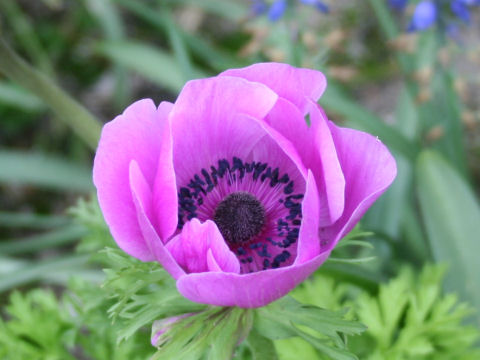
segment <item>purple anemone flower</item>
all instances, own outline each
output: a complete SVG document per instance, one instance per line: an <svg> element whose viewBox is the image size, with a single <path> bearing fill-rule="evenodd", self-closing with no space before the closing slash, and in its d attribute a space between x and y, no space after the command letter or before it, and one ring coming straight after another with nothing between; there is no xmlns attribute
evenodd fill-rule
<svg viewBox="0 0 480 360"><path fill-rule="evenodd" d="M104 126L94 163L93 175L100 205L113 237L122 250L143 261L157 261L175 278L179 292L192 301L220 306L261 307L283 296L304 280L326 260L339 240L351 230L365 212L393 181L396 175L396 163L386 147L376 138L363 132L337 126L328 120L324 112L316 103L326 88L326 79L321 72L277 63L260 63L245 68L228 70L216 77L190 81L185 85L174 104L163 101L157 108L151 100L141 100L131 105L119 116ZM304 121L308 114L310 125Z"/></svg>

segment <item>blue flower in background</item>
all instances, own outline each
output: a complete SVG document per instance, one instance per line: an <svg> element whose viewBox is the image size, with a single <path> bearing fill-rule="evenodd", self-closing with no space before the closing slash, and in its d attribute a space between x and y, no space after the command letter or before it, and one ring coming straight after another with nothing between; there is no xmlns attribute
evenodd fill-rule
<svg viewBox="0 0 480 360"><path fill-rule="evenodd" d="M451 2L450 6L452 11L458 18L462 20L466 23L470 23L470 13L468 8L468 4L469 0L455 0Z"/></svg>
<svg viewBox="0 0 480 360"><path fill-rule="evenodd" d="M437 8L436 4L432 1L421 1L416 7L412 18L410 23L408 27L408 31L424 30L428 28L434 24L437 19Z"/></svg>
<svg viewBox="0 0 480 360"><path fill-rule="evenodd" d="M252 13L255 15L260 15L264 13L268 10L268 6L265 1L266 0L253 0L250 8Z"/></svg>
<svg viewBox="0 0 480 360"><path fill-rule="evenodd" d="M393 8L397 10L403 10L407 4L408 2L408 0L389 0L389 5Z"/></svg>
<svg viewBox="0 0 480 360"><path fill-rule="evenodd" d="M269 20L273 22L278 20L282 17L285 12L287 8L287 0L276 0L270 7L268 11L268 16Z"/></svg>
<svg viewBox="0 0 480 360"><path fill-rule="evenodd" d="M413 15L408 26L407 31L420 31L425 30L431 27L435 24L440 24L447 34L449 34L453 32L458 33L458 27L456 23L460 20L468 25L471 20L470 11L470 7L480 5L480 0L422 0L416 6ZM408 3L408 0L388 0L389 6L396 10L403 10ZM455 27L456 31L452 31Z"/></svg>
<svg viewBox="0 0 480 360"><path fill-rule="evenodd" d="M315 8L324 13L328 13L329 12L329 8L326 4L321 1L317 0L300 0L301 3L315 7Z"/></svg>
<svg viewBox="0 0 480 360"><path fill-rule="evenodd" d="M275 0L269 5L266 0L252 0L251 9L252 13L256 15L260 15L266 13L269 20L273 22L277 21L283 16L288 7L288 0ZM311 6L315 8L319 11L323 13L329 13L329 7L323 2L319 0L299 0L300 3Z"/></svg>

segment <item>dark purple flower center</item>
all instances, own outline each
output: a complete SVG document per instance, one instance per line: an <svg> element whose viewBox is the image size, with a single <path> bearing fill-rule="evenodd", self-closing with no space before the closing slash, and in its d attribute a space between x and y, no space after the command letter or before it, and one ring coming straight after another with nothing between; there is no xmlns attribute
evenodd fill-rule
<svg viewBox="0 0 480 360"><path fill-rule="evenodd" d="M266 219L265 214L265 209L259 200L253 195L247 192L239 191L230 194L223 199L218 205L215 211L213 219L217 225L225 240L231 247L236 247L247 244L253 238L261 232L265 224Z"/></svg>
<svg viewBox="0 0 480 360"><path fill-rule="evenodd" d="M290 169L290 174L282 173L280 167L273 167L264 162L246 161L234 156L231 161L223 158L209 167L201 169L190 178L189 182L179 186L178 231L182 231L184 224L196 217L202 221L213 220L216 224L230 249L236 254L241 264L243 273L281 267L293 263L296 252L296 246L302 221L302 203L304 187L301 183L302 179Z"/></svg>

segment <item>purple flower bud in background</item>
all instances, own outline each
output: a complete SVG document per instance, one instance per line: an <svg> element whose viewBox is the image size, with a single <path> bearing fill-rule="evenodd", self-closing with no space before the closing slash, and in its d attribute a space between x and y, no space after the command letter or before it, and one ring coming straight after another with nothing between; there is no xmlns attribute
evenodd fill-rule
<svg viewBox="0 0 480 360"><path fill-rule="evenodd" d="M421 1L416 7L412 18L407 30L410 31L418 31L424 30L430 27L434 24L437 19L437 6L431 1Z"/></svg>
<svg viewBox="0 0 480 360"><path fill-rule="evenodd" d="M453 40L458 43L462 42L461 41L460 34L460 30L458 25L454 23L449 23L446 28L445 31L446 35Z"/></svg>
<svg viewBox="0 0 480 360"><path fill-rule="evenodd" d="M287 1L285 0L277 0L271 5L269 10L268 12L268 16L269 20L273 22L278 20L282 17L286 10L287 6Z"/></svg>
<svg viewBox="0 0 480 360"><path fill-rule="evenodd" d="M301 3L315 7L318 10L324 13L328 13L329 12L329 8L326 4L321 1L317 0L300 0L301 2Z"/></svg>
<svg viewBox="0 0 480 360"><path fill-rule="evenodd" d="M455 0L450 3L450 7L452 11L455 15L457 17L463 21L468 24L470 23L470 13L467 5L473 1L471 0Z"/></svg>
<svg viewBox="0 0 480 360"><path fill-rule="evenodd" d="M388 1L390 6L391 7L397 10L404 10L408 2L408 0L390 0Z"/></svg>
<svg viewBox="0 0 480 360"><path fill-rule="evenodd" d="M463 4L471 6L480 5L480 0L459 0L459 2L463 3Z"/></svg>
<svg viewBox="0 0 480 360"><path fill-rule="evenodd" d="M252 0L252 2L250 8L251 13L255 15L260 15L266 12L268 8L267 4L266 4L265 0Z"/></svg>

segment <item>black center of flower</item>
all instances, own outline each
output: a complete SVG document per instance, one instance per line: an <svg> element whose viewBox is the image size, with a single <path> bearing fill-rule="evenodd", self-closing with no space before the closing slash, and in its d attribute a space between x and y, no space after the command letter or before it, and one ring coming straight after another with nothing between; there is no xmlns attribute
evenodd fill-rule
<svg viewBox="0 0 480 360"><path fill-rule="evenodd" d="M263 206L257 198L248 192L239 191L230 194L221 201L216 208L214 216L214 220L227 243L232 246L239 246L246 243L255 236L260 233L266 221L265 210Z"/></svg>

